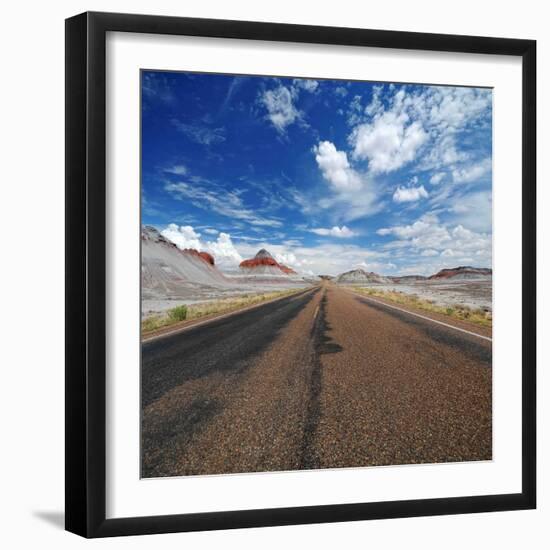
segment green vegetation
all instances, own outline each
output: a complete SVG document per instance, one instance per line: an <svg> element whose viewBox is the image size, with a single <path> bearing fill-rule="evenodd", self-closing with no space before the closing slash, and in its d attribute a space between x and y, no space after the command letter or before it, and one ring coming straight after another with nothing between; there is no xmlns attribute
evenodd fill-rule
<svg viewBox="0 0 550 550"><path fill-rule="evenodd" d="M188 309L186 305L181 305L176 307L169 310L168 315L169 319L175 322L179 322L185 320L187 316Z"/></svg>
<svg viewBox="0 0 550 550"><path fill-rule="evenodd" d="M438 305L432 300L421 299L416 295L393 290L383 290L371 288L355 287L351 290L364 295L378 297L406 306L427 311L443 314L456 319L468 321L481 326L492 327L492 313L481 308L474 309L464 305L448 306L442 306Z"/></svg>
<svg viewBox="0 0 550 550"><path fill-rule="evenodd" d="M294 294L303 290L305 288L294 289L253 294L246 294L189 305L183 304L168 310L164 314L153 315L147 318L142 321L142 334L146 334L181 322L242 309L258 303Z"/></svg>

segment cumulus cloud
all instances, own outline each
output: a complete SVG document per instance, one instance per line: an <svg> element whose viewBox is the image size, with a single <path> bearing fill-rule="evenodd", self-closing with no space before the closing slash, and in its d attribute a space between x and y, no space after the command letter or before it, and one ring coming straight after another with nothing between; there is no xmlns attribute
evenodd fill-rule
<svg viewBox="0 0 550 550"><path fill-rule="evenodd" d="M446 227L440 224L438 218L434 216L427 215L422 217L409 225L403 225L384 228L377 230L377 234L383 236L392 235L401 240L410 241L410 244L422 248L435 248L450 240L450 236Z"/></svg>
<svg viewBox="0 0 550 550"><path fill-rule="evenodd" d="M419 200L422 198L428 198L428 193L422 184L421 186L417 187L409 187L409 188L400 186L396 189L393 195L393 200L398 203L409 202L414 202Z"/></svg>
<svg viewBox="0 0 550 550"><path fill-rule="evenodd" d="M350 238L356 236L357 234L344 225L340 227L334 226L331 228L316 228L310 229L311 232L322 236L330 236L340 238Z"/></svg>
<svg viewBox="0 0 550 550"><path fill-rule="evenodd" d="M201 240L201 234L196 232L191 225L181 226L171 223L160 233L165 237L176 244L181 249L190 248L211 253L214 257L217 264L221 267L226 267L238 265L243 259L235 247L229 234L220 231L217 239L213 241L205 241Z"/></svg>
<svg viewBox="0 0 550 550"><path fill-rule="evenodd" d="M293 252L276 252L275 257L276 261L284 265L291 266L295 266L297 267L300 263Z"/></svg>
<svg viewBox="0 0 550 550"><path fill-rule="evenodd" d="M220 232L217 239L214 241L210 241L206 243L207 251L211 252L221 266L228 265L238 265L243 259L242 257L236 249L232 241L231 237L228 233Z"/></svg>
<svg viewBox="0 0 550 550"><path fill-rule="evenodd" d="M365 123L358 126L354 129L350 137L350 141L354 148L353 154L354 158L368 160L369 169L374 173L386 173L396 170L414 159L419 148L426 142L428 136L420 121L410 122L408 115L391 112L386 112L377 116L372 123Z"/></svg>
<svg viewBox="0 0 550 550"><path fill-rule="evenodd" d="M350 166L347 155L344 151L338 151L333 143L326 141L321 141L318 145L314 147L315 159L324 177L336 191L356 191L362 188L362 184L361 179L358 173Z"/></svg>
<svg viewBox="0 0 550 550"><path fill-rule="evenodd" d="M490 266L492 262L492 241L491 234L473 231L460 224L454 226L441 223L437 216L426 214L411 224L382 228L377 231L378 236L395 236L395 240L387 242L382 248L386 250L397 251L401 260L415 260L419 255L428 258L433 257L435 261L431 263L427 262L421 272L433 272L443 267L452 267L449 263L449 259L453 259L453 264L472 261L473 255L480 267Z"/></svg>
<svg viewBox="0 0 550 550"><path fill-rule="evenodd" d="M352 167L345 152L337 150L334 144L328 141L322 141L312 149L317 163L325 180L329 183L332 194L321 198L318 202L319 207L325 210L330 210L334 221L338 222L345 221L349 222L377 211L380 206L377 201L377 195L375 187L365 174L361 174Z"/></svg>
<svg viewBox="0 0 550 550"><path fill-rule="evenodd" d="M180 249L191 248L199 250L203 250L203 245L200 240L200 233L195 232L194 228L191 225L181 226L172 223L160 233L165 237L177 245Z"/></svg>
<svg viewBox="0 0 550 550"><path fill-rule="evenodd" d="M386 173L396 170L413 161L418 161L424 169L437 169L468 160L470 154L457 148L456 135L467 127L482 128L490 123L492 108L492 95L490 90L471 88L432 86L419 88L378 86L373 88L371 101L364 110L357 95L351 103L348 122L354 127L348 139L354 150L354 158L368 161L370 170L376 173ZM429 143L430 147L423 147Z"/></svg>
<svg viewBox="0 0 550 550"><path fill-rule="evenodd" d="M279 133L284 134L288 125L293 123L301 117L301 113L294 105L295 92L292 88L288 88L280 84L277 88L264 91L260 98L261 103L264 105L268 112L268 118Z"/></svg>

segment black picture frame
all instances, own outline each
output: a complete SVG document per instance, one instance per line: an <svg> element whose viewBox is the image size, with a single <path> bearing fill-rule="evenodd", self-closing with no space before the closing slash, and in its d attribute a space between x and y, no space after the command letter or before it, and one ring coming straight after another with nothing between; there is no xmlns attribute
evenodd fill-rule
<svg viewBox="0 0 550 550"><path fill-rule="evenodd" d="M98 537L375 519L529 509L536 507L536 84L536 41L526 40L249 22L89 12L66 19L66 511L66 530L87 537ZM287 42L505 55L521 57L522 63L523 118L522 123L522 263L522 489L521 493L385 502L301 507L106 519L106 411L106 174L106 118L105 101L106 79L106 35L108 31L281 41Z"/></svg>

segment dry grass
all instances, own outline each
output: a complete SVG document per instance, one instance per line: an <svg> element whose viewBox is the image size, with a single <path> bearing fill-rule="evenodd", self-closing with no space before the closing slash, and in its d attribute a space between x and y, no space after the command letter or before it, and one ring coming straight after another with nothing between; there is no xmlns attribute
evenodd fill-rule
<svg viewBox="0 0 550 550"><path fill-rule="evenodd" d="M372 288L353 287L353 291L369 296L380 297L399 304L427 311L446 315L453 318L470 322L485 327L492 327L492 313L481 308L474 309L467 306L459 305L451 306L441 306L430 300L421 299L416 295L398 291L381 290Z"/></svg>
<svg viewBox="0 0 550 550"><path fill-rule="evenodd" d="M166 313L150 316L142 321L142 334L146 334L171 325L187 320L197 319L211 315L225 313L241 309L266 301L294 294L304 290L304 288L286 290L253 294L244 294L239 296L187 305L182 304L165 312Z"/></svg>

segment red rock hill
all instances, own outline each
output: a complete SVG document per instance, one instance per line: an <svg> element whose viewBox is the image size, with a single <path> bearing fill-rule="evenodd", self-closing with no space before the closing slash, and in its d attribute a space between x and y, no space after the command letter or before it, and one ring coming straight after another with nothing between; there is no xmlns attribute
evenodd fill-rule
<svg viewBox="0 0 550 550"><path fill-rule="evenodd" d="M196 249L189 248L181 250L183 253L192 255L200 258L208 263L213 266L215 265L215 261L213 256L207 252L202 251L202 252L197 251Z"/></svg>
<svg viewBox="0 0 550 550"><path fill-rule="evenodd" d="M283 273L289 275L297 273L293 269L277 262L266 249L262 249L253 257L255 258L247 259L240 263L239 268L253 272L257 270L259 271L263 268L270 267L275 269L273 270L279 270Z"/></svg>

